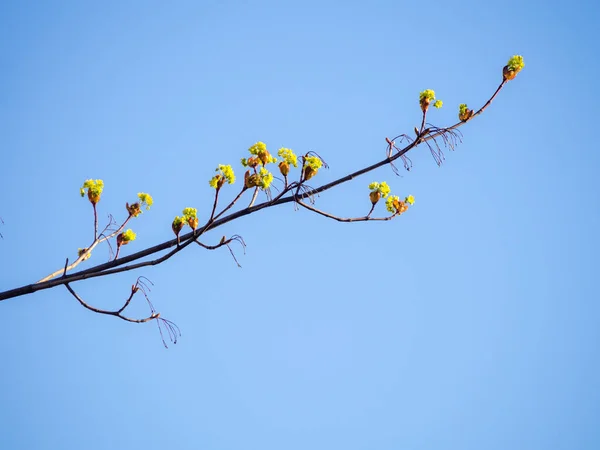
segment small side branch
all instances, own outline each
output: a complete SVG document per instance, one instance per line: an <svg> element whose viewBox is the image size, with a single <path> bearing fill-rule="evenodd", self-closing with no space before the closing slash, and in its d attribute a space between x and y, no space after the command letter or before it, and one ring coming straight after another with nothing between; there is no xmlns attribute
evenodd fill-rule
<svg viewBox="0 0 600 450"><path fill-rule="evenodd" d="M112 238L122 231L133 215L130 214L120 227L116 230L107 235L103 234L113 225L117 225L112 216L110 216L109 223L104 229L100 235L95 237L95 238L91 245L84 250L72 264L66 266L62 269L57 270L36 282L39 283L48 281L62 274L62 278L66 276L66 272L71 270L79 265L83 261L89 257L93 249L99 244ZM94 214L96 225L95 229L97 234L97 219L95 205L94 208Z"/></svg>
<svg viewBox="0 0 600 450"><path fill-rule="evenodd" d="M327 213L307 204L303 202L299 199L297 199L296 202L305 208L311 211L328 218L341 222L350 222L373 221L387 221L392 219L398 215L397 213L392 215L393 216L378 218L369 217L373 209L373 207L367 216L352 218L346 218L340 217Z"/></svg>
<svg viewBox="0 0 600 450"><path fill-rule="evenodd" d="M135 294L140 289L135 285L132 287L132 291L129 296L126 300L123 307L118 310L114 311L100 309L90 305L83 300L71 287L68 283L65 283L65 286L70 293L74 296L83 307L89 310L99 314L109 315L114 316L126 321L134 323L144 323L156 319L160 316L160 313L154 312L149 316L145 318L141 319L136 319L132 318L122 315L123 310L128 306L131 300Z"/></svg>
<svg viewBox="0 0 600 450"><path fill-rule="evenodd" d="M219 243L220 244L212 245L206 245L199 241L195 241L198 245L208 250L215 250L223 246L227 246L232 256L238 267L241 267L230 245L234 241L240 244L245 252L246 244L242 237L238 235L233 235L231 238L227 239L224 235Z"/></svg>
<svg viewBox="0 0 600 450"><path fill-rule="evenodd" d="M143 323L156 320L160 335L164 346L168 347L164 337L162 327L164 327L170 341L175 345L178 339L181 335L181 331L175 323L161 317L154 307L148 296L149 287L147 283L153 284L149 280L144 277L139 277L134 285L132 285L130 294L125 301L122 307L117 310L106 310L99 308L93 306L84 301L82 297L76 293L69 283L65 283L65 286L74 298L85 308L95 313L117 317L125 321L133 323ZM151 312L150 316L140 319L135 319L124 315L123 312L129 305L137 292L142 292L147 302Z"/></svg>

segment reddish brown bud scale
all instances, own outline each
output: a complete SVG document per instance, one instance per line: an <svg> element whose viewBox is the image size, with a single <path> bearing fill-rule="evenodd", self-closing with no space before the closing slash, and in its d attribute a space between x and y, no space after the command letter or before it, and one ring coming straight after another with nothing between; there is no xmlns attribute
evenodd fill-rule
<svg viewBox="0 0 600 450"><path fill-rule="evenodd" d="M515 78L517 74L517 71L511 70L509 70L508 66L504 66L503 71L503 79L506 80L511 80Z"/></svg>
<svg viewBox="0 0 600 450"><path fill-rule="evenodd" d="M381 198L381 193L378 191L373 191L369 194L371 202L374 206Z"/></svg>
<svg viewBox="0 0 600 450"><path fill-rule="evenodd" d="M188 219L188 225L194 230L197 228L199 221L197 217L191 217L189 218Z"/></svg>
<svg viewBox="0 0 600 450"><path fill-rule="evenodd" d="M140 204L139 203L135 203L131 205L130 206L127 202L126 204L126 208L130 215L134 217L136 217L141 214Z"/></svg>
<svg viewBox="0 0 600 450"><path fill-rule="evenodd" d="M285 177L289 174L290 168L289 164L287 162L283 161L281 163L280 161L279 167L281 174Z"/></svg>
<svg viewBox="0 0 600 450"><path fill-rule="evenodd" d="M317 171L310 166L306 166L304 170L304 178L305 180L309 180L311 178L315 175Z"/></svg>
<svg viewBox="0 0 600 450"><path fill-rule="evenodd" d="M100 195L95 195L93 194L91 189L88 189L87 195L90 202L94 205L96 205L100 199Z"/></svg>
<svg viewBox="0 0 600 450"><path fill-rule="evenodd" d="M178 236L184 225L184 222L181 222L177 224L175 223L172 224L172 229L175 235Z"/></svg>

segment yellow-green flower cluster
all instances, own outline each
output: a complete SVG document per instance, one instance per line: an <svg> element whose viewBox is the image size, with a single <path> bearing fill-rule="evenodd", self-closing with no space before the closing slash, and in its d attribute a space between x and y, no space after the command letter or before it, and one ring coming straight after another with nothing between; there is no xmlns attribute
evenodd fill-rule
<svg viewBox="0 0 600 450"><path fill-rule="evenodd" d="M428 89L421 92L420 91L419 99L421 103L423 100L427 100L431 101L435 99L435 94L434 90Z"/></svg>
<svg viewBox="0 0 600 450"><path fill-rule="evenodd" d="M394 213L396 212L395 204L399 204L400 200L398 196L392 195L387 198L386 203L386 208L389 212Z"/></svg>
<svg viewBox="0 0 600 450"><path fill-rule="evenodd" d="M187 222L186 218L183 216L184 217L175 216L175 217L172 223L172 229L176 236L179 236L180 230L184 227Z"/></svg>
<svg viewBox="0 0 600 450"><path fill-rule="evenodd" d="M260 187L264 190L269 188L274 178L273 174L263 167L263 168L260 169L259 173L260 181L258 185Z"/></svg>
<svg viewBox="0 0 600 450"><path fill-rule="evenodd" d="M80 195L83 197L85 194L85 190L87 189L88 200L95 205L100 199L104 186L103 180L97 180L89 179L84 182L82 187L80 189Z"/></svg>
<svg viewBox="0 0 600 450"><path fill-rule="evenodd" d="M419 95L419 101L421 108L424 113L428 108L431 102L434 101L433 106L439 109L442 107L443 103L440 99L436 100L434 90L429 89L422 91Z"/></svg>
<svg viewBox="0 0 600 450"><path fill-rule="evenodd" d="M523 69L525 65L523 57L520 55L513 55L509 60L507 64L508 70L518 72Z"/></svg>
<svg viewBox="0 0 600 450"><path fill-rule="evenodd" d="M250 174L250 170L246 172L245 184L246 188L258 187L264 190L268 189L274 178L273 174L265 168L261 167L258 173Z"/></svg>
<svg viewBox="0 0 600 450"><path fill-rule="evenodd" d="M187 207L185 208L184 208L182 212L183 214L183 218L188 225L194 230L196 229L198 225L197 210L196 208Z"/></svg>
<svg viewBox="0 0 600 450"><path fill-rule="evenodd" d="M294 152L290 149L286 148L280 148L278 152L278 156L282 158L287 164L292 165L297 168L297 157Z"/></svg>
<svg viewBox="0 0 600 450"><path fill-rule="evenodd" d="M267 148L265 143L260 142L260 141L253 145L249 148L249 152L254 155L258 155L259 153L267 151Z"/></svg>
<svg viewBox="0 0 600 450"><path fill-rule="evenodd" d="M136 233L134 232L130 229L129 229L122 233L122 240L123 244L127 243L136 239Z"/></svg>
<svg viewBox="0 0 600 450"><path fill-rule="evenodd" d="M305 167L307 166L311 167L315 171L321 168L322 166L322 161L319 157L313 156L309 156L305 158Z"/></svg>
<svg viewBox="0 0 600 450"><path fill-rule="evenodd" d="M263 142L258 142L248 149L248 150L252 156L247 159L242 157L242 166L247 167L251 167L254 169L262 163L263 167L270 163L274 163L277 162L277 158L275 158L271 155L267 149L267 145Z"/></svg>
<svg viewBox="0 0 600 450"><path fill-rule="evenodd" d="M174 233L178 236L180 232L185 225L189 225L194 231L198 225L197 208L187 207L182 210L182 217L176 215L172 223L172 229Z"/></svg>
<svg viewBox="0 0 600 450"><path fill-rule="evenodd" d="M374 206L382 197L385 198L390 194L390 188L386 182L371 182L368 187L371 191L369 195L372 203Z"/></svg>
<svg viewBox="0 0 600 450"><path fill-rule="evenodd" d="M264 166L269 163L274 163L278 160L272 156L268 151L266 145L262 142L258 142L249 148L250 155L255 155L247 159L246 158L242 158L241 162L244 167L250 167L254 168L261 164Z"/></svg>
<svg viewBox="0 0 600 450"><path fill-rule="evenodd" d="M508 61L507 65L503 69L503 78L505 81L514 79L516 76L525 66L523 57L519 55L513 55Z"/></svg>
<svg viewBox="0 0 600 450"><path fill-rule="evenodd" d="M153 199L151 195L146 193L140 193L136 194L138 195L139 202L142 207L145 206L148 211L150 208L153 204Z"/></svg>
<svg viewBox="0 0 600 450"><path fill-rule="evenodd" d="M196 218L197 216L197 208L185 207L182 212L184 217L184 218L188 219L189 218Z"/></svg>
<svg viewBox="0 0 600 450"><path fill-rule="evenodd" d="M469 109L466 104L460 104L459 107L459 112L458 116L460 121L466 121L470 119L474 114L473 110Z"/></svg>
<svg viewBox="0 0 600 450"><path fill-rule="evenodd" d="M126 203L126 208L129 213L132 217L137 217L142 213L141 206L145 206L148 211L153 203L153 198L149 194L145 193L138 193L138 202L132 204Z"/></svg>
<svg viewBox="0 0 600 450"><path fill-rule="evenodd" d="M178 227L180 228L184 226L186 222L185 217L183 216L181 217L177 216L176 215L172 223L173 227Z"/></svg>
<svg viewBox="0 0 600 450"><path fill-rule="evenodd" d="M390 213L397 214L401 214L408 210L409 206L414 204L414 196L410 195L406 197L402 202L398 196L390 195L386 201L386 208Z"/></svg>
<svg viewBox="0 0 600 450"><path fill-rule="evenodd" d="M373 192L378 192L384 198L385 198L389 195L391 190L390 189L389 185L385 182L373 182L368 186L372 193Z"/></svg>
<svg viewBox="0 0 600 450"><path fill-rule="evenodd" d="M289 173L290 169L290 164L297 168L297 157L294 152L290 149L286 148L280 148L277 155L284 159L282 159L278 166L282 175L286 178Z"/></svg>
<svg viewBox="0 0 600 450"><path fill-rule="evenodd" d="M235 175L231 165L219 165L216 170L218 172L209 182L210 186L216 189L220 189L226 181L230 184L233 184L235 181Z"/></svg>
<svg viewBox="0 0 600 450"><path fill-rule="evenodd" d="M322 167L323 163L319 157L315 156L308 156L304 158L303 172L305 180L308 180L317 174L318 170Z"/></svg>

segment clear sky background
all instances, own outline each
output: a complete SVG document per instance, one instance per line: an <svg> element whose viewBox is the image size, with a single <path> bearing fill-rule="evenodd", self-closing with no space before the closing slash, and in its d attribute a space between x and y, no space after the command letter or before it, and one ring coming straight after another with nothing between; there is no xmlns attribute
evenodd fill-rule
<svg viewBox="0 0 600 450"><path fill-rule="evenodd" d="M342 217L364 215L369 206L367 184L386 180L398 196L415 195L415 205L399 219L380 223L339 224L288 204L235 221L206 236L207 244L238 232L249 246L245 255L238 249L239 270L226 249L211 252L193 247L161 266L72 285L93 305L109 308L120 304L138 274L153 280L151 298L161 315L176 322L184 335L166 351L154 323L137 325L85 311L63 287L0 302L0 448L5 449L376 449L600 449L600 311L597 278L599 207L596 86L600 77L596 31L600 18L596 3L523 1L485 2L304 1L298 2L257 1L5 2L0 3L0 232L0 291L28 284L57 269L91 241L93 209L78 191L85 178L102 178L105 183L99 217L125 218L125 207L140 191L152 193L156 205L131 224L139 239L122 249L124 255L172 238L170 222L186 206L198 207L201 219L209 214L213 192L207 184L217 164L233 164L241 178L239 160L256 141L264 141L274 153L281 146L320 153L330 166L310 182L316 187L385 157L385 137L410 132L419 121L418 91L433 88L445 106L428 117L439 126L455 123L459 102L479 108L501 81L501 69L512 54L523 54L527 66L482 116L463 127L463 142L438 169L425 146L412 151L413 170L398 177L387 167L320 196L316 205ZM101 248L81 268L106 261L109 250ZM131 311L146 313L141 298ZM223 188L225 198L238 188Z"/></svg>

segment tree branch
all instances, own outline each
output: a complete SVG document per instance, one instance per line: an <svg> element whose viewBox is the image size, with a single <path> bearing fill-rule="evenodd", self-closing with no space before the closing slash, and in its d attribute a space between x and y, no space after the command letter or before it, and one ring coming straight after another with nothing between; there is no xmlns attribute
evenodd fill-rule
<svg viewBox="0 0 600 450"><path fill-rule="evenodd" d="M482 113L492 102L506 83L504 79L494 93L480 109L470 118L445 128L422 129L414 140L391 156L391 147L396 148L392 143L403 135L398 136L392 140L386 139L390 146L387 158L316 188L299 193L300 187L304 188L302 179L297 184L293 183L283 190L281 194L270 200L232 213L222 218L218 218L238 200L242 193L237 196L235 201L202 227L180 237L182 243L178 246L178 239L171 239L133 254L92 267L60 278L50 279L46 277L43 281L9 290L0 293L0 301L63 285L67 286L72 282L131 270L150 265L157 265L167 260L190 244L207 231L266 208L277 206L292 202L300 203L303 207L308 207L300 201L312 197L364 174L388 164L393 166L393 162L421 144L433 140L439 137L445 140L446 135L462 126L476 116ZM156 253L167 250L173 247L177 247L163 256L154 260L127 265ZM292 187L296 187L296 192L286 197L282 196L289 192ZM65 272L62 268L55 277ZM74 264L81 262L79 258ZM317 210L315 212L323 213Z"/></svg>

